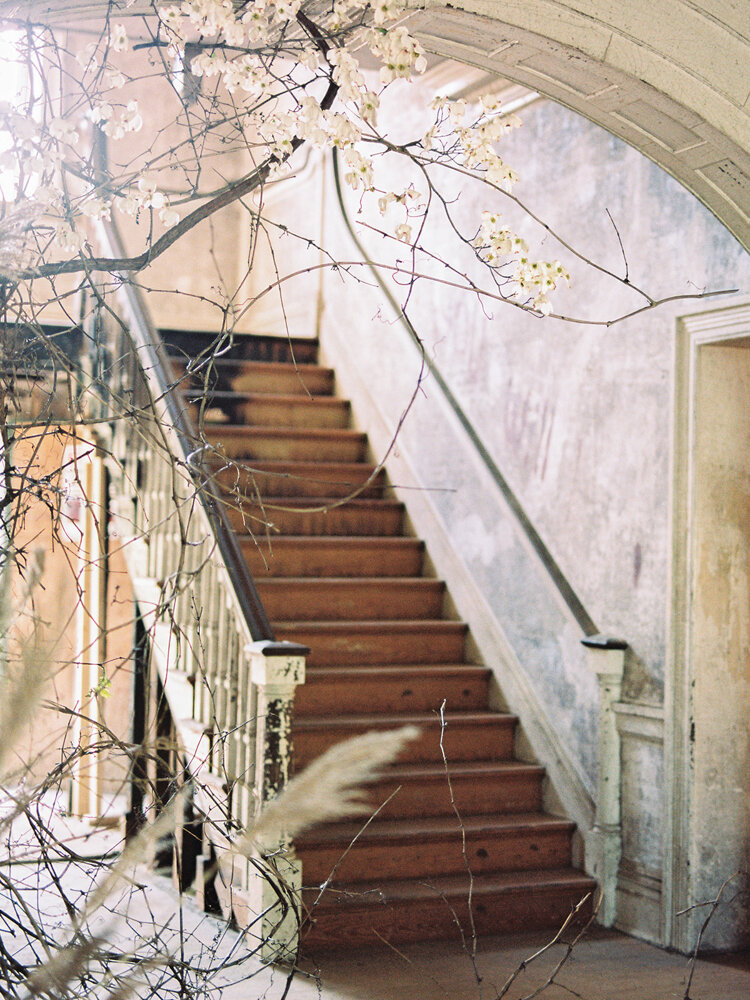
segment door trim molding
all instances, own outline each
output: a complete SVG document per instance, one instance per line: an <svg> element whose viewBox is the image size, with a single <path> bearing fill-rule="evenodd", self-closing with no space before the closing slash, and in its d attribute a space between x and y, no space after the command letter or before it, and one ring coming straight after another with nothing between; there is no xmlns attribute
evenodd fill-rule
<svg viewBox="0 0 750 1000"><path fill-rule="evenodd" d="M697 369L699 348L750 336L750 300L744 299L731 305L679 317L674 342L674 359L670 544L671 548L668 589L667 661L665 683L665 823L663 901L663 943L686 953L696 944L692 919L675 920L675 915L693 904L690 857L691 809L693 778L691 729L693 724L692 693L694 674L691 627L692 609L691 591L695 456Z"/></svg>

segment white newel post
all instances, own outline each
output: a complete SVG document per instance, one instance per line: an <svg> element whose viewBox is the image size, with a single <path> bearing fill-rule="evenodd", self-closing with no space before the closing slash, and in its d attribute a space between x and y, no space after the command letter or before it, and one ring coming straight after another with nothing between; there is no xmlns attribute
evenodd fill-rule
<svg viewBox="0 0 750 1000"><path fill-rule="evenodd" d="M278 795L289 780L292 762L292 728L295 687L305 681L305 659L310 649L294 643L262 641L247 646L251 661L251 680L257 691L257 718L255 790L256 800L261 806ZM251 865L249 874L248 895L249 912L248 933L254 946L260 946L259 957L265 962L296 961L301 913L302 870L290 840L283 837L277 845L267 845L264 854L255 861L263 869L263 877L258 877L257 868Z"/></svg>
<svg viewBox="0 0 750 1000"><path fill-rule="evenodd" d="M581 640L587 650L588 664L598 679L600 704L599 715L599 772L595 824L586 839L587 870L598 882L602 898L598 916L599 923L605 927L613 926L616 915L616 898L618 871L622 849L621 808L621 770L620 737L617 729L614 704L620 701L627 642L604 635L594 635Z"/></svg>

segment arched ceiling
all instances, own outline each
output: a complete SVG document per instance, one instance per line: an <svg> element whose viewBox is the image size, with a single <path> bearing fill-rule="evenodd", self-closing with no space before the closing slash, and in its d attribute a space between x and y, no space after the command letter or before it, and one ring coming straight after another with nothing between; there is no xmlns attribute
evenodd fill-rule
<svg viewBox="0 0 750 1000"><path fill-rule="evenodd" d="M687 187L750 249L750 0L473 0L410 0L417 11L409 24L430 51L480 68L544 94L591 119L647 155ZM107 7L107 0L0 0L0 16L29 16L68 24L98 15ZM113 3L123 17L151 6L142 0Z"/></svg>
<svg viewBox="0 0 750 1000"><path fill-rule="evenodd" d="M750 249L750 3L746 0L657 0L477 0L456 0L451 5L429 0L426 9L412 16L410 27L429 51L481 68L535 90L586 116L644 153L687 187L718 217L746 248Z"/></svg>

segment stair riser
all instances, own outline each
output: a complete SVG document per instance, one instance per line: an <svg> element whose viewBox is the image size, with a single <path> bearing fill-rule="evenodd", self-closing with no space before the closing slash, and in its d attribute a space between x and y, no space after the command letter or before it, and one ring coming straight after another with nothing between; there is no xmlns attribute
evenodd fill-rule
<svg viewBox="0 0 750 1000"><path fill-rule="evenodd" d="M439 581L414 581L407 583L391 580L368 583L350 580L343 584L320 580L301 584L282 581L271 583L261 581L257 582L261 600L270 620L319 621L421 619L435 619L441 615L444 587Z"/></svg>
<svg viewBox="0 0 750 1000"><path fill-rule="evenodd" d="M419 878L461 873L468 867L475 876L487 873L564 867L570 863L570 831L553 829L549 831L488 831L481 833L466 832L466 858L462 851L462 839L459 829L450 838L426 836L376 843L361 840L345 855L348 845L334 844L307 845L303 839L297 843L297 851L302 862L305 884L320 884L331 876L335 869L334 884L341 885L361 877L363 871L382 879Z"/></svg>
<svg viewBox="0 0 750 1000"><path fill-rule="evenodd" d="M467 905L468 881L467 876L467 897L445 901L437 892L434 899L391 902L361 909L349 906L342 907L338 910L318 908L313 914L313 924L303 940L303 951L313 955L328 950L370 946L383 947L383 941L396 945L429 940L461 941L456 918L469 940L472 932L472 922ZM474 894L472 900L473 926L478 934L497 934L559 927L583 896L579 888L551 887L541 890L524 888L521 892L488 896ZM305 902L308 908L318 896L318 891L305 892ZM590 912L590 906L579 915L583 921Z"/></svg>
<svg viewBox="0 0 750 1000"><path fill-rule="evenodd" d="M446 663L460 663L463 659L465 627L458 623L445 622L440 629L425 629L424 633L412 628L400 630L398 624L389 629L384 625L380 632L368 634L354 625L349 629L327 631L324 627L307 629L303 623L292 625L280 622L276 628L276 638L300 643L312 648L307 660L308 665L342 665Z"/></svg>
<svg viewBox="0 0 750 1000"><path fill-rule="evenodd" d="M265 577L297 577L420 576L423 562L423 548L422 543L404 539L404 544L384 544L380 539L375 546L369 542L360 544L341 544L332 539L330 543L323 541L312 544L273 540L269 544L260 539L260 547L253 542L242 542L242 551L257 583Z"/></svg>
<svg viewBox="0 0 750 1000"><path fill-rule="evenodd" d="M257 426L329 429L347 429L350 421L350 407L346 401L334 400L323 402L302 397L297 403L264 401L259 398L249 401L235 403L233 411L236 415L236 422Z"/></svg>
<svg viewBox="0 0 750 1000"><path fill-rule="evenodd" d="M316 681L313 667L308 674L307 683L297 689L295 697L295 712L299 717L382 712L387 714L400 711L417 712L438 710L445 700L448 711L481 709L486 707L488 696L488 677L473 677L469 679L432 677L404 679L385 677L363 679L359 677L349 680L345 675L322 683Z"/></svg>
<svg viewBox="0 0 750 1000"><path fill-rule="evenodd" d="M455 805L461 815L494 815L540 811L542 801L542 775L534 774L508 777L483 775L481 778L451 775L450 787L445 776L439 780L414 778L400 781L382 780L374 785L368 799L374 808L393 796L378 815L385 819L445 816L453 814Z"/></svg>
<svg viewBox="0 0 750 1000"><path fill-rule="evenodd" d="M300 368L299 373L292 371L247 371L233 376L229 381L232 389L238 392L247 392L306 396L331 395L333 391L333 374L327 371L307 370Z"/></svg>
<svg viewBox="0 0 750 1000"><path fill-rule="evenodd" d="M509 760L512 756L514 724L498 717L485 724L450 722L444 731L443 744L446 757L449 762L488 760L496 761ZM295 765L298 770L335 744L373 728L354 727L342 723L312 730L295 727L294 734ZM408 743L398 760L405 763L429 762L438 763L443 760L440 745L440 730L438 725L423 726L419 737Z"/></svg>
<svg viewBox="0 0 750 1000"><path fill-rule="evenodd" d="M258 493L263 497L307 498L314 500L337 498L382 498L384 491L384 479L379 475L370 485L365 485L369 472L344 471L340 473L323 467L316 471L299 470L291 471L284 469L265 471L253 464L262 460L249 459L216 472L213 478L218 488L230 491L238 489L241 497L254 497Z"/></svg>
<svg viewBox="0 0 750 1000"><path fill-rule="evenodd" d="M264 434L253 429L241 434L223 434L220 426L206 428L206 436L210 442L221 443L221 451L231 458L270 461L310 461L355 463L365 460L365 440L361 435L347 435L332 437L326 435L321 437L295 436L294 432L279 434Z"/></svg>
<svg viewBox="0 0 750 1000"><path fill-rule="evenodd" d="M236 510L230 502L226 508L230 523L235 530L243 533L254 532L262 537L267 525L271 532L286 535L315 536L322 537L342 535L348 536L365 535L397 536L400 532L403 522L403 508L397 504L386 504L379 508L364 509L344 506L323 511L308 512L291 510L262 509L253 503L243 503L243 511Z"/></svg>

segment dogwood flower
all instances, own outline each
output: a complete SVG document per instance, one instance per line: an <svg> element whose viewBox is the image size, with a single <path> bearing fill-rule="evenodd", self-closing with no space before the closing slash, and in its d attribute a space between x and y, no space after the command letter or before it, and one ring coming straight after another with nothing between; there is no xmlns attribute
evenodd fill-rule
<svg viewBox="0 0 750 1000"><path fill-rule="evenodd" d="M332 78L339 86L342 96L345 100L358 101L365 86L363 77L357 61L346 49L338 48L331 51L328 55L329 61L333 67Z"/></svg>
<svg viewBox="0 0 750 1000"><path fill-rule="evenodd" d="M110 204L100 197L90 197L80 205L80 210L84 216L94 219L100 219L109 220L111 216L111 208Z"/></svg>
<svg viewBox="0 0 750 1000"><path fill-rule="evenodd" d="M118 23L113 25L110 44L115 52L122 52L127 51L129 44L126 30L123 24Z"/></svg>
<svg viewBox="0 0 750 1000"><path fill-rule="evenodd" d="M398 78L409 79L414 72L423 73L428 66L422 45L402 25L388 30L372 31L368 37L368 47L383 63L380 73L381 82L388 84Z"/></svg>
<svg viewBox="0 0 750 1000"><path fill-rule="evenodd" d="M381 25L401 17L405 12L406 8L404 3L399 0L375 0L373 11L373 20L376 25Z"/></svg>
<svg viewBox="0 0 750 1000"><path fill-rule="evenodd" d="M344 175L344 181L356 190L360 187L371 191L373 183L373 165L371 160L355 149L349 148L344 151L344 160L348 168Z"/></svg>

